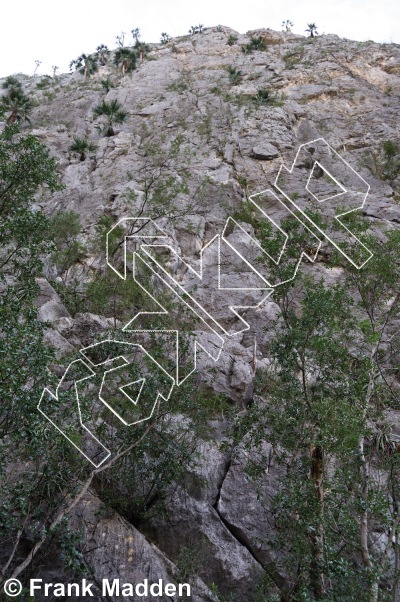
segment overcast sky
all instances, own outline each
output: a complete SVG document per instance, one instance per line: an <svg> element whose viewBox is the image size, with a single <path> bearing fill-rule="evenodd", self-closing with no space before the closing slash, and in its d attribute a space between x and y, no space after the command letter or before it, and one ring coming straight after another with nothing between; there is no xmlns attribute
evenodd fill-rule
<svg viewBox="0 0 400 602"><path fill-rule="evenodd" d="M158 42L162 31L174 36L186 34L190 26L201 23L207 26L225 25L244 33L249 30L264 27L280 30L282 20L290 19L294 23L293 32L303 34L308 22L316 22L320 33L332 33L351 39L362 41L370 39L379 42L391 42L400 43L400 0L353 0L325 2L318 0L285 0L281 1L261 0L205 0L194 2L187 0L70 0L62 2L55 0L21 0L17 2L3 2L0 11L0 77L20 72L32 75L35 65L35 59L42 61L38 73L50 73L52 65L60 66L62 72L68 71L69 62L83 52L92 53L98 44L104 43L111 49L116 47L115 36L122 31L126 31L129 45L132 38L130 31L139 26L144 42Z"/></svg>

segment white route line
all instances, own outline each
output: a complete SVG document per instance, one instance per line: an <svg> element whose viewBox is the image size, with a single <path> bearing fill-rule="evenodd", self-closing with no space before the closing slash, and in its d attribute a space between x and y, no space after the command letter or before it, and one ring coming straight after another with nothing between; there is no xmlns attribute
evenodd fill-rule
<svg viewBox="0 0 400 602"><path fill-rule="evenodd" d="M110 457L111 453L83 423L80 406L79 395L77 385L82 382L95 376L95 372L81 359L77 359L70 363L59 382L54 395L49 389L45 388L43 391L40 399L37 408L54 427L96 468L100 466L106 460ZM47 392L53 399L59 400L58 391L59 393L59 388L63 382L70 368L74 364L83 364L92 374L74 382L75 395L78 411L79 421L83 429L85 429L107 454L107 455L102 461L97 464L90 459L74 442L40 407L44 396Z"/></svg>
<svg viewBox="0 0 400 602"><path fill-rule="evenodd" d="M249 196L250 202L286 237L278 259L274 258L231 217L227 219L221 235L217 234L201 251L199 272L184 261L170 244L140 244L140 250L159 268L158 272L137 252L133 252L133 279L161 310L157 311L139 311L122 329L127 332L146 334L174 334L176 342L176 375L175 380L140 344L108 339L81 349L80 353L94 366L101 366L121 358L126 363L104 372L98 398L128 427L152 418L159 395L167 402L175 384L181 385L196 368L197 354L199 347L215 362L219 359L225 342L223 337L207 323L201 315L178 294L177 289L188 298L227 336L233 336L250 328L249 324L237 313L236 309L256 309L269 297L275 288L295 278L303 257L314 263L322 243L316 234L270 189ZM321 137L299 146L291 168L281 165L274 186L297 211L355 267L360 270L374 254L338 219L363 207L371 186ZM339 223L370 255L362 265L358 265L316 224L306 214L277 184L284 169L291 175L302 148L320 141L324 142L329 148L367 187L366 193L354 192L364 197L360 206L334 217ZM95 364L85 355L85 351L107 342L139 347L147 357L153 361L172 382L168 396L158 393L150 415L146 418L128 424L102 397L104 383L107 374L124 367L130 363L123 355ZM247 291L269 291L256 305L228 306L245 326L243 330L233 333L227 332L210 313L205 310L192 295L187 292L180 283L172 277L151 253L150 249L160 247L167 248L174 254L201 280L203 280L203 254L216 240L218 247L218 290ZM179 380L179 330L130 329L131 324L141 315L168 315L167 311L136 278L136 258L138 258L203 322L220 341L220 347L215 359L200 342L194 340L194 369L183 379ZM44 389L37 407L50 423L90 462L97 467L110 457L111 453L89 430L82 422L77 384L93 377L95 373L81 358L70 363L56 389L55 396L48 388ZM278 266L288 243L288 235L254 200L264 194L270 194L289 211L318 242L317 249L312 258L304 250L295 266L293 277L274 286L227 240L225 233L230 220L247 235L251 241ZM97 465L47 416L40 406L46 393L58 401L58 392L71 366L76 363L81 363L92 373L74 383L80 424L108 455ZM124 281L127 277L127 240L162 239L170 240L169 236L150 218L121 218L106 235L106 255L107 265ZM265 283L266 287L221 287L221 238L236 255ZM315 160L306 184L306 190L320 203L341 196L349 191L323 166ZM155 229L155 234L137 233L124 236L123 247L123 256L124 270L122 275L111 262L109 245L111 233L118 227L129 222L140 225L145 222ZM324 171L343 192L338 193L324 199L318 199L309 188L316 164ZM140 379L117 388L132 402L137 405L145 383L145 379ZM133 400L123 389L138 382L142 382L137 398Z"/></svg>
<svg viewBox="0 0 400 602"><path fill-rule="evenodd" d="M140 344L114 340L110 339L107 339L81 349L80 352L92 365L96 367L104 365L118 359L121 359L126 363L106 371L103 373L102 382L98 397L119 419L122 422L127 426L133 426L151 418L153 415L159 396L165 401L168 401L173 389L175 383L174 379ZM96 364L90 360L84 352L103 344L106 343L115 343L121 345L126 345L132 347L138 347L150 360L156 364L168 379L173 380L167 397L159 392L153 405L150 415L145 418L129 423L124 420L102 396L103 388L106 377L107 374L125 367L131 363L122 355L120 355ZM136 405L138 401L144 385L144 381L135 402L123 389L134 382L128 383L118 388L130 401ZM139 379L137 382L141 380L145 381L145 379Z"/></svg>
<svg viewBox="0 0 400 602"><path fill-rule="evenodd" d="M174 378L166 372L158 362L139 344L108 339L81 349L80 352L91 365L96 367L104 365L118 359L123 359L125 364L119 366L111 369L104 372L98 397L119 419L125 426L133 426L151 418L153 415L159 396L165 401L169 399L175 383ZM126 345L140 348L146 356L160 368L164 374L172 383L167 398L162 393L158 393L149 416L143 419L130 423L128 423L107 403L101 395L105 379L107 374L124 367L130 363L124 356L120 355L96 364L87 357L84 352L104 343L113 343ZM78 390L77 385L82 382L91 378L96 374L90 366L81 359L77 359L69 364L58 384L54 395L48 388L44 389L38 404L37 408L46 419L96 468L100 466L110 457L111 453L87 427L83 424ZM107 454L100 462L96 463L69 437L67 433L60 428L43 410L40 406L46 393L50 395L55 400L59 401L59 389L66 377L72 365L79 364L84 366L92 374L74 382L75 398L78 410L78 415L80 424ZM135 402L123 389L123 388L135 383L128 383L118 388L129 400L136 405L138 401L144 385L145 379L139 379L137 382L144 380Z"/></svg>
<svg viewBox="0 0 400 602"><path fill-rule="evenodd" d="M300 145L290 170L282 163L278 173L274 185L283 195L303 216L309 222L341 253L355 268L360 269L373 257L373 253L356 237L346 225L341 222L339 218L343 217L353 212L363 208L370 189L370 185L352 168L350 164L346 161L321 137L310 142ZM365 194L362 192L355 192L355 194L364 196L361 205L336 216L334 218L350 235L354 239L368 252L369 256L361 265L357 265L319 226L313 222L311 218L279 187L278 182L283 170L291 174L296 164L297 159L302 148L320 141L324 142L329 148L340 160L344 162L347 166L367 187ZM334 198L348 192L323 166L319 164L322 169L334 180L335 184L345 191L328 198ZM307 187L309 183L312 172L306 186L307 190L312 194ZM323 202L329 199L324 199ZM304 222L299 221L305 225Z"/></svg>

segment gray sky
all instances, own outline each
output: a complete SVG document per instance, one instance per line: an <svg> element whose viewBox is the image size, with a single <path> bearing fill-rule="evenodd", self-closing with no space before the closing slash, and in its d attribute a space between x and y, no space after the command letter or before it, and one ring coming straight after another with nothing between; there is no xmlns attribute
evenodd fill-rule
<svg viewBox="0 0 400 602"><path fill-rule="evenodd" d="M225 25L244 33L249 30L264 27L280 30L282 20L290 19L294 23L293 32L303 34L308 22L316 22L320 33L334 33L340 36L361 41L369 39L379 42L400 42L400 0L334 0L330 3L319 0L286 0L275 2L264 0L205 0L198 2L187 0L71 0L64 2L49 0L21 0L17 2L3 3L0 12L0 77L19 72L32 74L35 66L35 58L42 61L38 74L50 73L52 65L60 66L62 72L68 71L69 62L83 52L92 53L97 45L104 43L111 49L116 47L115 36L122 31L126 31L128 45L132 39L130 31L139 26L144 42L158 42L162 30L173 36L186 34L190 26L201 23L207 26Z"/></svg>

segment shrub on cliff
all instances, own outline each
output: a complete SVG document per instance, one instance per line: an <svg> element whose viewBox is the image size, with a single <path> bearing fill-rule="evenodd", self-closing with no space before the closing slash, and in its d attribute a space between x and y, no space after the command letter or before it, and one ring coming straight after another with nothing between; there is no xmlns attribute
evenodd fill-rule
<svg viewBox="0 0 400 602"><path fill-rule="evenodd" d="M124 123L128 117L129 113L122 108L122 104L118 102L119 101L115 99L108 102L104 100L93 109L93 115L95 119L99 117L105 117L105 123L103 127L97 125L96 129L99 135L103 132L106 136L110 137L115 135L114 129L114 125L120 125Z"/></svg>

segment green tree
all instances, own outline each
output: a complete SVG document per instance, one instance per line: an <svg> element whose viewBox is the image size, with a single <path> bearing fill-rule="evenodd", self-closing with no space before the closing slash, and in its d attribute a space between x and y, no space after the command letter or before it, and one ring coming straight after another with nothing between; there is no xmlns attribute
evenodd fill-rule
<svg viewBox="0 0 400 602"><path fill-rule="evenodd" d="M375 255L360 271L348 264L343 281L330 286L300 273L295 280L277 287L274 298L280 309L279 316L265 328L271 334L270 351L271 368L259 376L254 403L246 414L237 417L232 426L231 441L235 446L243 446L250 455L246 470L256 484L260 496L264 496L263 483L270 449L281 475L277 492L271 499L263 498L276 528L265 541L275 559L264 567L266 571L265 589L259 600L346 602L361 599L371 602L389 599L390 581L397 579L388 561L400 520L398 501L400 492L398 484L400 464L385 416L388 410L400 407L396 383L400 354L400 335L396 319L400 306L400 271L395 258L400 251L400 232L388 230L383 241L365 233L368 224L351 216L347 225ZM302 249L312 246L296 220L286 220L284 227L289 236L286 253L279 267L267 260L276 284L289 278ZM274 235L269 223L258 223L262 247L274 257L284 242L282 232ZM357 263L362 255L362 246L348 244L347 251ZM375 546L373 532L384 532L388 538L382 546ZM336 251L331 257L331 267L343 263Z"/></svg>
<svg viewBox="0 0 400 602"><path fill-rule="evenodd" d="M204 25L202 24L200 24L196 26L191 26L189 30L190 35L191 34L202 33L204 28Z"/></svg>
<svg viewBox="0 0 400 602"><path fill-rule="evenodd" d="M69 66L70 70L74 69L79 71L80 74L84 75L84 82L88 81L86 77L92 75L98 71L98 66L97 57L93 57L92 55L87 55L83 53L76 59L72 61Z"/></svg>
<svg viewBox="0 0 400 602"><path fill-rule="evenodd" d="M29 97L25 95L21 88L19 87L14 88L12 87L7 94L1 97L1 107L10 113L7 119L7 124L11 125L16 121L26 121L30 124L30 119L29 117L33 109L32 103Z"/></svg>
<svg viewBox="0 0 400 602"><path fill-rule="evenodd" d="M118 100L114 99L109 102L103 100L101 104L97 105L93 110L93 115L96 120L99 117L105 117L106 119L105 124L102 129L99 125L96 128L99 134L104 133L109 137L115 135L114 129L114 125L120 125L124 123L128 117L129 113L122 108L122 104Z"/></svg>
<svg viewBox="0 0 400 602"><path fill-rule="evenodd" d="M52 193L62 189L58 179L55 159L49 156L49 150L33 136L21 136L16 123L0 133L0 232L2 243L0 251L0 277L2 286L0 297L0 355L0 415L0 543L4 562L1 568L0 588L2 600L4 582L9 578L20 578L24 584L37 571L48 553L57 551L66 568L78 574L88 573L79 548L79 534L72 534L68 524L70 514L96 478L103 501L137 524L164 512L169 486L182 480L196 457L199 418L211 414L195 386L189 380L160 407L160 397L151 420L123 429L114 414L102 406L99 413L97 391L102 375L97 376L93 389L82 393L82 419L98 425L96 435L115 452L109 461L94 470L75 449L36 409L44 386L55 387L57 379L48 368L54 361L54 351L43 345L43 336L49 325L38 321L33 302L38 292L35 278L42 275L42 258L50 253L57 254L59 261L71 264L77 257L76 239L81 232L77 214L58 212L51 221L41 211L30 211L35 195L43 188ZM69 391L60 391L59 403L55 408L69 436L79 443L79 431L75 425L75 404L70 405ZM169 371L173 371L174 365L167 352L170 341L152 337L152 356L165 362ZM147 372L145 403L154 401L161 382ZM129 381L142 377L147 364L136 361L129 365ZM118 345L108 344L105 354L120 355ZM34 541L28 549L25 540L27 532ZM127 333L117 332L113 334L123 342ZM124 489L130 490L130 496L123 496Z"/></svg>
<svg viewBox="0 0 400 602"><path fill-rule="evenodd" d="M58 210L51 219L50 230L51 238L55 244L55 249L51 257L58 269L59 273L63 275L65 280L68 274L70 268L86 255L87 249L80 239L82 228L80 222L79 215L72 211L64 211Z"/></svg>
<svg viewBox="0 0 400 602"><path fill-rule="evenodd" d="M140 29L138 28L134 28L131 32L136 44L138 44L139 40L140 36L141 38ZM163 35L162 33L161 35Z"/></svg>
<svg viewBox="0 0 400 602"><path fill-rule="evenodd" d="M282 31L291 32L291 27L293 27L294 23L289 20L285 20L287 21L282 21Z"/></svg>
<svg viewBox="0 0 400 602"><path fill-rule="evenodd" d="M92 152L96 151L98 147L93 142L89 142L86 138L81 138L75 135L73 138L74 142L69 146L68 150L71 151L76 152L80 154L80 161L85 161L87 152Z"/></svg>
<svg viewBox="0 0 400 602"><path fill-rule="evenodd" d="M121 47L115 52L114 59L114 64L117 66L121 65L122 73L124 77L126 73L131 73L136 67L136 53L128 48Z"/></svg>
<svg viewBox="0 0 400 602"><path fill-rule="evenodd" d="M317 35L318 35L316 23L307 23L307 28L305 31L309 33L311 38L314 38L316 34Z"/></svg>
<svg viewBox="0 0 400 602"><path fill-rule="evenodd" d="M161 34L161 38L160 40L161 44L165 44L164 45L170 42L171 41L171 37L165 32L162 32Z"/></svg>
<svg viewBox="0 0 400 602"><path fill-rule="evenodd" d="M136 52L137 52L142 63L147 54L152 50L150 46L144 42L137 42L135 45Z"/></svg>
<svg viewBox="0 0 400 602"><path fill-rule="evenodd" d="M100 61L100 65L104 66L107 63L107 59L110 53L110 52L107 46L103 44L100 44L96 49L98 60Z"/></svg>

